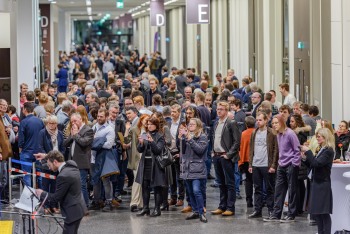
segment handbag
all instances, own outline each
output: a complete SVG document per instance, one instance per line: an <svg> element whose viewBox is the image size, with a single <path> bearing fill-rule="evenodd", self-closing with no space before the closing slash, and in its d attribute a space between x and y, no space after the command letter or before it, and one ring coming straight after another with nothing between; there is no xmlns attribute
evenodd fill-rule
<svg viewBox="0 0 350 234"><path fill-rule="evenodd" d="M170 151L168 147L164 147L161 154L156 156L156 159L160 167L163 169L168 166L172 164L173 164L174 160L173 156Z"/></svg>

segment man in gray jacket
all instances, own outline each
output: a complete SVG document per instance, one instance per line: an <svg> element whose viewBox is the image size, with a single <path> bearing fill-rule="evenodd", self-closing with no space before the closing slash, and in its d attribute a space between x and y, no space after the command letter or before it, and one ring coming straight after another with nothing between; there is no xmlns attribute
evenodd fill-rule
<svg viewBox="0 0 350 234"><path fill-rule="evenodd" d="M90 168L91 146L93 141L94 135L93 130L82 121L82 116L78 113L74 113L71 117L71 121L72 127L70 130L70 134L68 138L64 142L65 147L70 147L69 158L76 162L80 172L81 182L81 188L84 198L87 207L89 204L89 200L87 188L87 178Z"/></svg>

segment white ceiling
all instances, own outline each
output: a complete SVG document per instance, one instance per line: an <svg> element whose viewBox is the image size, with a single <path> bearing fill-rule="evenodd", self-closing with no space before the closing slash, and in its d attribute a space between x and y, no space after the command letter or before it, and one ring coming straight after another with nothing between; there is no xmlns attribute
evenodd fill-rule
<svg viewBox="0 0 350 234"><path fill-rule="evenodd" d="M116 9L116 0L91 0L92 15L94 20L98 20L102 18L107 14L110 14L112 19L126 13L130 10L143 4L151 0L124 0L124 9ZM87 12L86 0L39 0L39 3L50 3L50 1L56 1L55 5L56 5L63 10L70 13L71 17L77 19L88 19L89 16ZM184 5L186 0L180 0L165 7L168 9L173 8L177 6ZM149 5L146 5L134 12L133 13L143 10L147 10L149 7ZM146 14L149 14L148 10ZM141 14L137 17L142 16ZM165 0L166 2L170 0Z"/></svg>

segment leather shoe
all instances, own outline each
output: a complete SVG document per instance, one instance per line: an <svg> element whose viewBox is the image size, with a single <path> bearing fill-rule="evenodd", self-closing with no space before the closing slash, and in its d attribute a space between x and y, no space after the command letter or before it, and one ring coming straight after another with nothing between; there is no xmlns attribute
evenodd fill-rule
<svg viewBox="0 0 350 234"><path fill-rule="evenodd" d="M177 207L183 206L184 204L183 200L178 200L176 204L174 205Z"/></svg>
<svg viewBox="0 0 350 234"><path fill-rule="evenodd" d="M138 209L137 205L133 205L130 207L130 211L133 212L137 212L138 210Z"/></svg>
<svg viewBox="0 0 350 234"><path fill-rule="evenodd" d="M248 218L258 218L262 217L262 213L257 211L254 211L253 213L248 216Z"/></svg>
<svg viewBox="0 0 350 234"><path fill-rule="evenodd" d="M170 206L176 205L177 203L176 199L170 199L168 203L169 203Z"/></svg>
<svg viewBox="0 0 350 234"><path fill-rule="evenodd" d="M197 213L193 213L189 215L186 217L186 220L198 219L199 218L199 214Z"/></svg>
<svg viewBox="0 0 350 234"><path fill-rule="evenodd" d="M234 212L227 210L220 215L225 216L233 216L234 214Z"/></svg>
<svg viewBox="0 0 350 234"><path fill-rule="evenodd" d="M181 213L187 213L192 211L192 207L191 206L187 206L181 210Z"/></svg>
<svg viewBox="0 0 350 234"><path fill-rule="evenodd" d="M220 209L215 209L217 210L211 211L212 216L213 215L219 215L224 213L224 211Z"/></svg>
<svg viewBox="0 0 350 234"><path fill-rule="evenodd" d="M201 215L200 216L200 221L204 223L207 223L208 221L204 214L203 214Z"/></svg>
<svg viewBox="0 0 350 234"><path fill-rule="evenodd" d="M139 213L135 215L138 216L150 215L150 210L146 208L145 208Z"/></svg>

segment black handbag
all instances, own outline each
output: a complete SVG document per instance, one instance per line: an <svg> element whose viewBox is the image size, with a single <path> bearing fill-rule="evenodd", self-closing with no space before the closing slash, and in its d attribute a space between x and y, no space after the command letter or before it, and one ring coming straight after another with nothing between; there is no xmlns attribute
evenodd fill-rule
<svg viewBox="0 0 350 234"><path fill-rule="evenodd" d="M168 147L164 147L161 154L156 156L156 159L160 167L163 169L168 166L172 164L173 164L174 160L173 156L170 151Z"/></svg>

